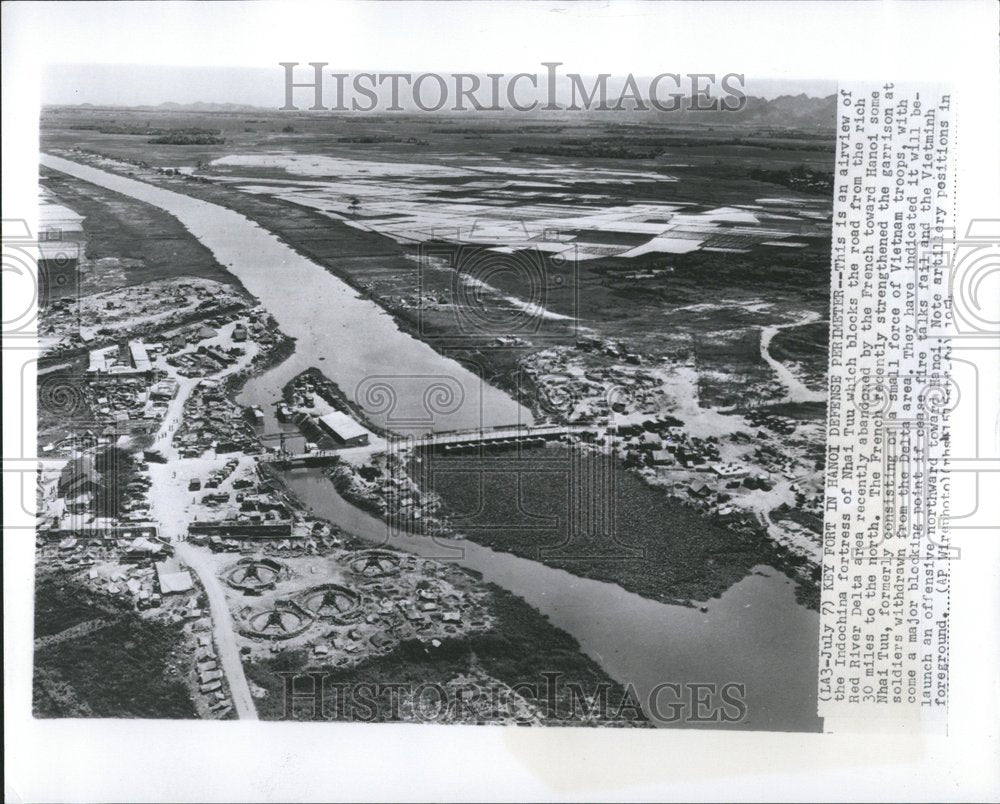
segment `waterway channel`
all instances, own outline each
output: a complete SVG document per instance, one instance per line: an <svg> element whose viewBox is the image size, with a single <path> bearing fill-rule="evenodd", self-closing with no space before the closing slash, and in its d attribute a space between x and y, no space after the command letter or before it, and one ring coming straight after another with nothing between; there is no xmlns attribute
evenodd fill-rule
<svg viewBox="0 0 1000 804"><path fill-rule="evenodd" d="M732 727L765 730L817 730L821 725L815 714L818 647L818 615L796 603L793 584L779 572L763 566L706 605L706 611L647 600L614 584L577 577L568 572L465 541L456 542L388 533L386 524L344 501L319 469L288 472L289 486L312 512L363 538L430 557L453 560L518 595L579 641L583 650L619 682L633 684L648 713L649 694L663 683L744 683L748 717ZM435 383L452 385L452 393L438 389L438 404L425 428L441 430L530 422L530 415L510 397L402 330L385 311L239 213L153 185L45 154L41 164L151 204L176 216L262 303L285 333L297 339L295 354L280 365L248 381L239 400L244 404L261 404L274 426L271 410L285 383L307 367L318 367L351 397L369 393L375 378L388 378L397 404L372 418L393 430L392 416L409 423L429 415L421 389ZM671 722L665 694L663 725L695 725ZM697 724L718 729L720 723Z"/></svg>

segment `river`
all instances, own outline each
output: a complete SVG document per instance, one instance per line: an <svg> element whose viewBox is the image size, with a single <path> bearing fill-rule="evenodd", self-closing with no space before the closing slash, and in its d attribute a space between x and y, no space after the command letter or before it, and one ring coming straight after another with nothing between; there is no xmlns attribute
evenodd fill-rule
<svg viewBox="0 0 1000 804"><path fill-rule="evenodd" d="M370 541L441 560L450 560L481 573L484 578L520 596L560 628L576 637L585 653L598 662L609 675L623 683L633 683L645 708L651 691L662 682L745 683L748 717L739 727L760 730L817 730L820 722L815 715L818 615L797 604L792 583L770 567L761 567L707 605L708 611L651 601L611 583L589 579L471 542L389 532L387 524L331 493L331 482L319 469L301 469L285 474L292 491L316 514L340 523L345 529ZM665 692L659 702L665 720L669 720L669 695Z"/></svg>
<svg viewBox="0 0 1000 804"><path fill-rule="evenodd" d="M259 404L266 410L279 399L282 387L293 377L310 367L319 367L380 426L415 436L431 430L456 430L534 422L530 412L505 393L483 381L475 371L434 351L430 346L400 330L393 318L374 302L363 297L324 268L301 255L271 233L235 211L173 191L44 153L40 164L153 205L175 216L271 313L283 333L297 339L295 354L246 386L240 401L244 404Z"/></svg>
<svg viewBox="0 0 1000 804"><path fill-rule="evenodd" d="M452 542L413 536L389 537L386 524L345 502L319 470L298 470L286 475L293 491L316 514L361 537L430 557L452 559L521 597L578 640L583 650L617 681L633 684L645 706L650 691L662 683L745 683L748 717L735 727L765 730L817 730L821 725L816 715L816 671L818 659L818 614L796 604L793 585L781 574L764 566L707 604L707 612L645 599L614 584L577 577L566 572L466 541ZM351 397L371 392L376 401L398 396L380 415L359 399L377 422L394 429L392 418L429 429L456 429L531 421L528 412L499 390L481 382L476 375L400 330L383 310L243 216L214 204L46 154L41 164L156 206L176 216L263 303L285 333L297 338L295 354L279 366L249 381L239 401L263 405L271 423L269 403L278 399L283 384L309 366L319 367ZM436 410L429 413L420 389L458 382L461 390L451 394L438 387ZM391 377L390 392L377 379Z"/></svg>

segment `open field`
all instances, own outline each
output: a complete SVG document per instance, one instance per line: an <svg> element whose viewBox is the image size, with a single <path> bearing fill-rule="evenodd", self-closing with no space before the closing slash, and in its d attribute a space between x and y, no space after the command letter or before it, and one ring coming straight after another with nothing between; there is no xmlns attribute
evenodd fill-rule
<svg viewBox="0 0 1000 804"><path fill-rule="evenodd" d="M188 234L174 217L152 206L62 174L42 168L41 183L55 200L83 216L83 232L86 239L85 258L80 277L79 294L84 295L119 287L184 276L202 277L236 287L239 292L245 294L239 282L215 260L210 251Z"/></svg>
<svg viewBox="0 0 1000 804"><path fill-rule="evenodd" d="M647 160L547 158L508 151L529 141L541 147L595 131L578 120L542 122L525 130L477 121L461 128L416 118L317 118L258 115L244 125L237 115L204 115L201 125L222 131L227 143L213 147L149 145L138 137L66 127L65 111L47 118L45 141L127 161L106 164L240 211L387 308L404 328L428 339L437 349L473 361L485 376L518 395L517 361L538 340L571 343L579 332L594 331L684 359L696 349L706 376L702 389L706 404L735 404L727 374L763 387L770 375L747 340L745 353L727 332L752 324L785 323L784 316L764 313L751 323L732 318L737 305L765 296L774 310L827 312L829 257L827 200L787 185L782 170L829 170L831 145L822 131L683 126L676 132L634 125L607 127L618 138L661 141L660 156ZM717 315L685 320L685 308L706 300L706 294L735 302ZM480 304L488 306L496 320L511 321L527 309L527 327L491 326L466 312ZM509 330L520 342L489 349L489 335ZM95 110L73 114L97 126L110 114ZM140 129L145 118L160 126L153 111L131 113ZM129 160L158 167L160 172L127 166ZM194 117L181 114L176 125L196 125ZM198 177L163 176L164 167ZM718 341L716 348L703 348L705 336Z"/></svg>
<svg viewBox="0 0 1000 804"><path fill-rule="evenodd" d="M240 717L283 717L285 671L321 670L336 684L435 684L492 695L554 670L572 684L610 688L613 706L638 664L604 671L616 639L584 628L550 599L585 606L574 587L587 583L598 599L612 589L659 623L682 611L706 618L727 592L773 566L785 575L783 605L812 618L816 595L830 221L827 195L833 139L821 121L798 128L726 123L671 125L551 119L528 125L474 118L462 126L425 117L381 118L141 110L49 109L42 122L43 150L55 156L45 177L47 196L82 218L81 302L58 301L48 315L52 388L43 424L54 455L94 453L124 434L121 478L66 471L73 494L56 487L54 466L43 493L60 566L82 559L60 511L106 528L140 521L192 571L211 602L189 601L211 669L199 669L202 697L188 697L200 716L231 716L224 683ZM557 425L563 446L473 457L396 449L392 413L417 360L382 358L415 347L429 376L479 375L524 405L485 385L499 413ZM65 604L66 627L38 649L49 663L37 686L41 709L72 708L75 685L89 692L108 661L104 653L86 653L75 678L63 649L88 630L132 628L143 638L125 647L193 685L194 668L176 664L163 617L138 615L153 569L146 565L115 596L136 606L109 624ZM428 558L394 554L394 571L368 578L352 556L384 523L360 516L344 499L392 522L410 519L465 542L483 576ZM287 433L323 448L334 444L314 421L331 406L368 428L341 458L309 454L330 507L285 475ZM520 691L505 714L465 706L443 718L450 722L565 722L570 702L564 695L549 712L538 694ZM388 380L389 413L384 416L357 396L375 361ZM87 490L110 479L135 491L131 505L112 494L102 508ZM373 719L420 720L422 701L404 696L393 711L375 710ZM441 401L418 393L403 400L421 416ZM83 177L153 201L158 208L85 183ZM332 382L334 402L314 394L319 371ZM462 429L483 426L482 412L462 409ZM516 581L497 581L496 570L524 561ZM274 294L283 266L298 286ZM79 418L60 412L81 396ZM641 646L642 636L625 628L625 643ZM193 207L183 195L217 205Z"/></svg>
<svg viewBox="0 0 1000 804"><path fill-rule="evenodd" d="M68 577L55 574L39 578L36 587L35 634L36 638L34 712L37 717L122 717L197 718L197 711L188 688L177 668L184 663L182 626L146 620L129 610L106 600L96 600Z"/></svg>

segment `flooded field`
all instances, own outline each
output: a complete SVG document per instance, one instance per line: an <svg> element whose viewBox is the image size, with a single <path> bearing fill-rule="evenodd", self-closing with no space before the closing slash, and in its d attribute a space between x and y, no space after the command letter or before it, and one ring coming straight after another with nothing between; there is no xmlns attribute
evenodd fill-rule
<svg viewBox="0 0 1000 804"><path fill-rule="evenodd" d="M273 413L285 385L307 369L319 369L378 426L408 435L533 422L532 412L489 381L519 358L516 349L449 351L408 334L426 322L454 336L455 272L445 265L423 272L408 247L441 239L504 255L530 248L571 284L535 300L517 277L461 276L468 293L480 303L503 305L560 327L563 338L586 332L588 343L550 365L577 380L605 371L615 383L660 382L667 375L685 378L681 410L692 417L690 435L702 432L700 415L721 418L701 385L707 377L721 387L740 386L752 396L746 376L781 380L774 397L802 392L795 375L773 360L767 348L776 331L795 319L777 304L779 298L819 307L823 298L804 295L786 279L814 261L827 231L823 202L741 186L735 195L692 188L694 203L671 171L602 165L583 168L535 158L492 165L486 158L383 160L280 152L238 153L201 163L211 181L187 184L182 193L120 175L122 162L108 162L118 173L48 155L44 164L173 213L275 317L281 332L296 339L292 356L248 380L237 402L261 408L265 433L291 429ZM578 641L584 653L619 683L633 685L658 725L674 725L657 714L656 694L665 684L744 683L748 716L732 728L816 731L814 674L817 657L817 614L796 601L796 588L765 552L733 555L733 544L696 515L663 514L705 534L707 555L694 556L680 572L690 583L659 595L647 584L642 596L614 581L617 575L543 563L500 539L495 544L403 534L346 501L318 468L284 472L291 490L310 512L372 543L463 566L521 598ZM741 288L734 278L751 262L773 253L757 287ZM705 305L705 287L722 285L726 306ZM670 287L632 300L638 282L669 283ZM571 251L580 274L561 273L554 260ZM254 628L273 627L262 611L250 610L243 618ZM638 422L656 412L637 403L621 421ZM742 318L720 335L720 321L743 306ZM600 340L601 333L627 331L627 344ZM381 281L400 289L386 298L376 286ZM634 376L617 365L624 361L644 367ZM677 266L650 261L683 258ZM698 600L696 607L667 600ZM637 195L623 204L623 191Z"/></svg>
<svg viewBox="0 0 1000 804"><path fill-rule="evenodd" d="M229 155L211 163L218 179L248 193L272 196L407 244L440 240L481 245L509 253L526 248L579 261L619 257L627 259L653 254L681 254L702 250L724 253L746 253L755 244L775 248L805 248L809 238L828 238L827 201L796 198L759 198L743 205L714 207L690 200L671 203L621 203L621 192L631 187L679 181L667 173L579 167L537 159L527 167L485 164L470 156L459 166L354 160L287 153ZM580 184L591 185L592 192L581 191Z"/></svg>
<svg viewBox="0 0 1000 804"><path fill-rule="evenodd" d="M280 390L288 380L310 366L322 365L350 397L381 379L390 383L400 376L416 387L418 392L402 396L389 387L384 410L379 414L375 404L366 405L376 423L387 424L391 415L410 422L427 419L425 430L463 429L532 421L530 413L454 360L448 360L422 342L401 331L391 317L376 304L363 298L320 266L303 257L268 232L233 211L145 183L51 156L42 156L42 163L77 177L150 203L175 215L273 314L283 332L297 340L295 355L254 383L247 392L246 403L270 405L280 400ZM429 411L423 393L441 384L451 389L451 397Z"/></svg>

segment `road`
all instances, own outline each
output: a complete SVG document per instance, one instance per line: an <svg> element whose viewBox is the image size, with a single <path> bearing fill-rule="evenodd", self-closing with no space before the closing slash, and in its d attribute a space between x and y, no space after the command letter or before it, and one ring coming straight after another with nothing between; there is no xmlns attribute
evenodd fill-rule
<svg viewBox="0 0 1000 804"><path fill-rule="evenodd" d="M358 464L367 463L374 454L385 452L395 453L430 446L467 445L507 439L522 439L534 437L546 437L597 432L599 428L594 425L543 425L539 426L501 427L488 429L439 432L414 438L394 437L388 440L372 434L370 443L364 446L316 450L310 452L279 454L275 453L261 458L262 462L290 461L294 463L320 459L333 459Z"/></svg>
<svg viewBox="0 0 1000 804"><path fill-rule="evenodd" d="M229 685L233 705L240 719L257 720L258 716L244 671L235 637L235 627L222 585L208 556L197 547L182 542L175 545L177 556L198 575L209 599L215 641L219 660Z"/></svg>
<svg viewBox="0 0 1000 804"><path fill-rule="evenodd" d="M206 466L220 459L181 459L172 439L182 424L185 404L200 380L182 376L160 356L156 365L178 383L178 392L170 402L152 446L163 455L167 463L149 463L151 485L148 494L152 518L157 522L160 536L174 542L177 557L197 574L209 600L214 637L220 663L229 686L233 705L240 719L257 720L257 714L235 639L235 627L222 584L216 575L215 567L203 551L184 542L190 518L188 503L192 496L187 487L189 468L199 468L192 474L204 476ZM248 366L256 353L256 349L249 349L236 364L214 376L221 377ZM205 343L218 343L229 336L235 324L228 324L216 338ZM232 345L227 341L221 345Z"/></svg>
<svg viewBox="0 0 1000 804"><path fill-rule="evenodd" d="M793 372L790 368L774 358L769 351L771 340L782 330L801 326L820 320L821 316L814 312L807 312L797 321L785 324L771 326L762 330L760 344L761 357L769 364L778 375L779 379L789 391L783 401L796 403L801 402L821 402L826 401L826 393L822 391L814 391L807 387Z"/></svg>

